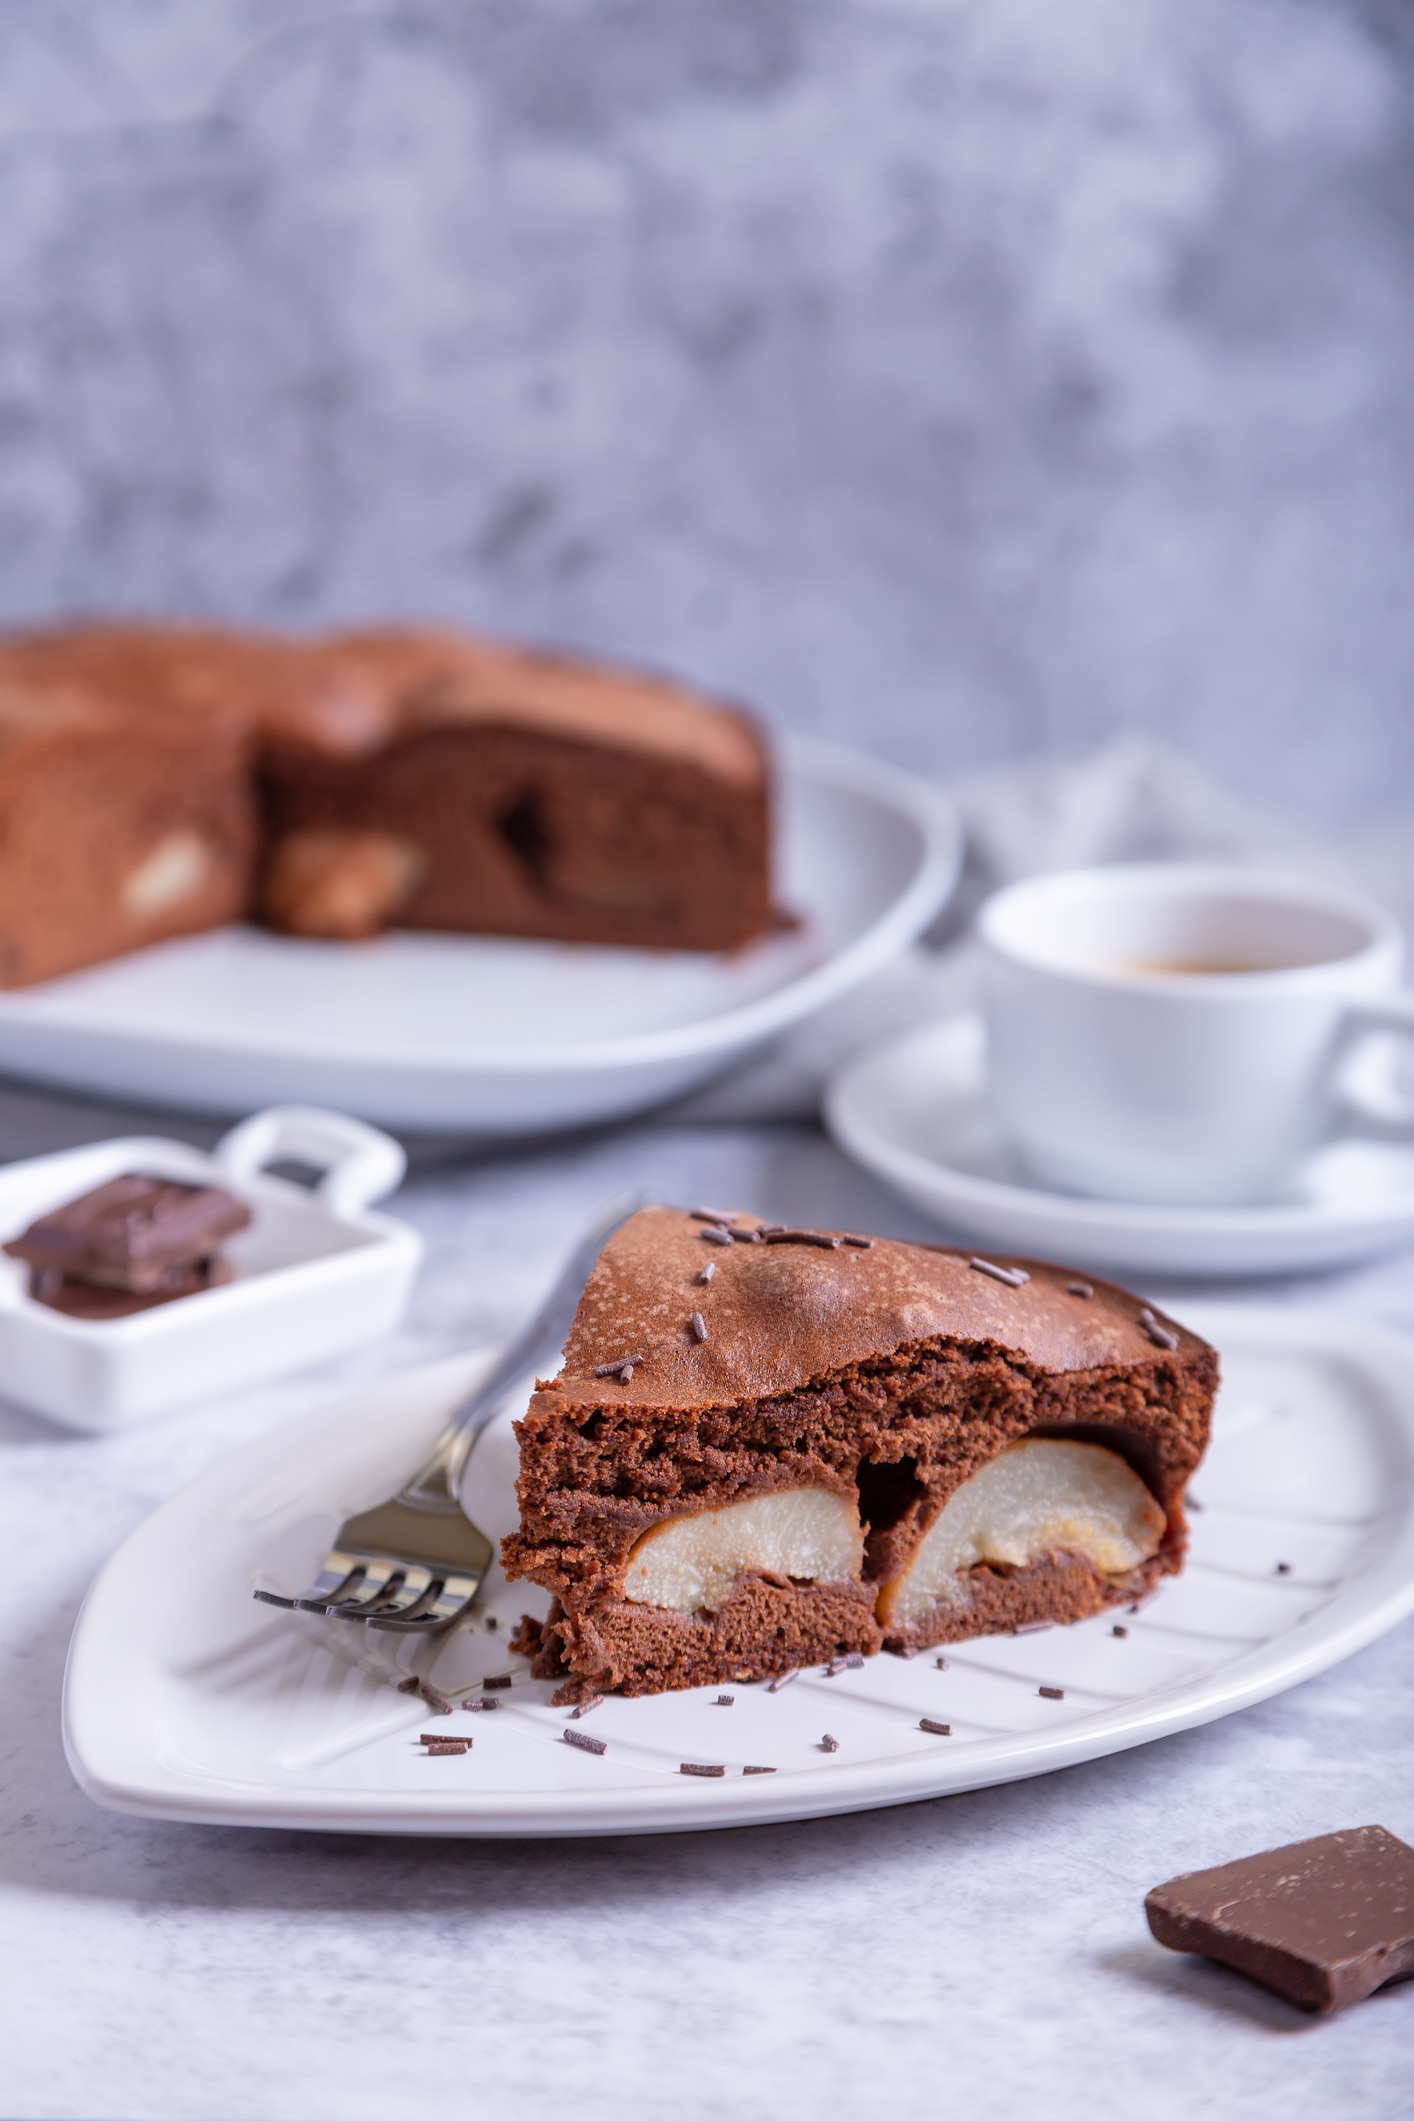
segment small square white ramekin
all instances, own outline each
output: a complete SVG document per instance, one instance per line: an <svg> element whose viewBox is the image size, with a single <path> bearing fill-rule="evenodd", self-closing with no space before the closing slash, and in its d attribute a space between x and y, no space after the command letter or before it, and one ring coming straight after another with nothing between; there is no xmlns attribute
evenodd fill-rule
<svg viewBox="0 0 1414 2121"><path fill-rule="evenodd" d="M0 1244L20 1234L36 1217L128 1170L225 1186L250 1206L253 1222L222 1247L239 1269L234 1282L121 1318L102 1322L70 1318L29 1298L27 1266L0 1254L0 1395L76 1428L105 1432L329 1358L392 1329L403 1313L422 1254L422 1240L411 1228L368 1208L398 1185L406 1165L403 1151L393 1139L353 1118L313 1108L277 1106L241 1122L208 1155L174 1139L127 1137L0 1166ZM313 1165L325 1173L312 1190L275 1176L264 1167L281 1160Z"/></svg>

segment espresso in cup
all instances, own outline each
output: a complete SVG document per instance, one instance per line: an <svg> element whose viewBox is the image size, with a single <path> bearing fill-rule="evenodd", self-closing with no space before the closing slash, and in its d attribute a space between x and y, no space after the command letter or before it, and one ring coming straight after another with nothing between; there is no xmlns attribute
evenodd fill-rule
<svg viewBox="0 0 1414 2121"><path fill-rule="evenodd" d="M1354 1040L1373 1031L1414 1029L1414 1003L1399 991L1404 955L1399 930L1387 912L1356 895L1260 871L1172 862L1108 867L1038 877L998 893L980 914L990 1099L1030 1170L1047 1185L1118 1200L1197 1205L1254 1203L1278 1198L1303 1156L1331 1133L1338 1111L1337 1071Z"/></svg>

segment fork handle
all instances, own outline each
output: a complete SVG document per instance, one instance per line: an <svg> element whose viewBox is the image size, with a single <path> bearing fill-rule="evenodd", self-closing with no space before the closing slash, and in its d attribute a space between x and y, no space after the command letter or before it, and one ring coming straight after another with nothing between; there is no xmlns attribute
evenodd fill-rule
<svg viewBox="0 0 1414 2121"><path fill-rule="evenodd" d="M639 1193L614 1200L586 1230L538 1313L501 1355L486 1378L453 1415L426 1462L405 1485L396 1499L410 1507L435 1512L458 1511L461 1478L474 1441L497 1413L506 1389L563 1344L585 1285L603 1247L618 1228L643 1207L652 1204L652 1195Z"/></svg>

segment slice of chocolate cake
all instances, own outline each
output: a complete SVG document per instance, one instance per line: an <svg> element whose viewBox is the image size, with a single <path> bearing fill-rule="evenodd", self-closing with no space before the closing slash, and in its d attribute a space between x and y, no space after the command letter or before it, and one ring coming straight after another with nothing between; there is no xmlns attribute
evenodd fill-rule
<svg viewBox="0 0 1414 2121"><path fill-rule="evenodd" d="M614 1690L634 1694L763 1675L854 1651L907 1650L1049 1621L1070 1621L1135 1598L1182 1564L1184 1489L1205 1448L1218 1364L1212 1349L1120 1289L1043 1263L972 1259L960 1251L662 1208L635 1215L607 1245L583 1294L558 1377L540 1384L519 1425L521 1529L504 1543L505 1568L555 1594L549 1621L522 1629L538 1676L563 1678L557 1701Z"/></svg>
<svg viewBox="0 0 1414 2121"><path fill-rule="evenodd" d="M766 749L753 723L742 714L664 681L457 635L409 632L341 636L327 645L320 683L264 717L261 782L267 844L258 905L269 924L297 935L354 937L392 926L704 951L737 947L770 924L770 788Z"/></svg>

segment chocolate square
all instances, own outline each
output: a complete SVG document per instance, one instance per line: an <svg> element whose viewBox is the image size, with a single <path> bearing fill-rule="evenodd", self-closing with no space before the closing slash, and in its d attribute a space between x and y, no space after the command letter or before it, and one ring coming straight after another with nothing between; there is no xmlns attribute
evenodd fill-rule
<svg viewBox="0 0 1414 2121"><path fill-rule="evenodd" d="M251 1210L223 1188L127 1172L39 1217L21 1236L4 1245L4 1251L42 1273L56 1273L91 1285L145 1295L190 1293L190 1269L216 1255L223 1239L250 1224Z"/></svg>
<svg viewBox="0 0 1414 2121"><path fill-rule="evenodd" d="M1203 1955L1242 1972L1304 2010L1328 2013L1363 1999L1385 1983L1414 1973L1414 1850L1377 1824L1328 1834L1173 1879L1149 1892L1144 1905L1153 1936L1171 1949Z"/></svg>

